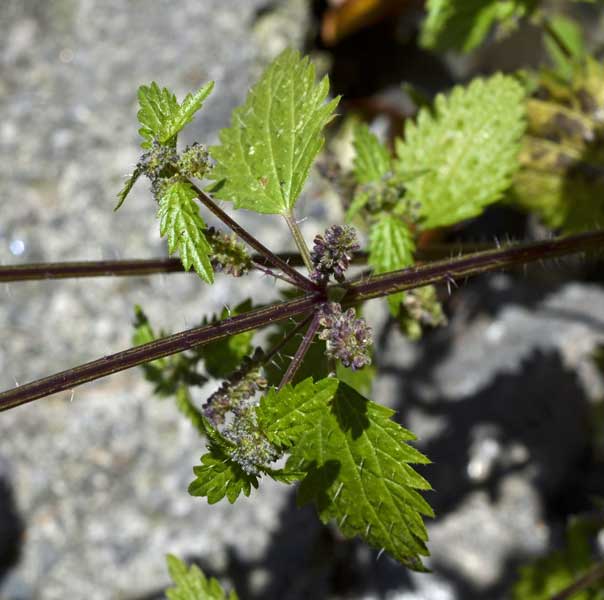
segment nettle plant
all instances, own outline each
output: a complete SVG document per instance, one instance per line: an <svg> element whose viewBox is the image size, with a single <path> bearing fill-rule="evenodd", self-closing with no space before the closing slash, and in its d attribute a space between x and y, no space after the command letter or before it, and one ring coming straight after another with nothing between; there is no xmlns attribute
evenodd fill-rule
<svg viewBox="0 0 604 600"><path fill-rule="evenodd" d="M450 284L478 274L571 254L596 252L604 246L604 232L597 230L602 203L592 197L590 208L578 214L567 207L567 197L553 185L569 174L535 168L536 148L558 121L558 139L542 143L553 153L583 155L586 147L601 149L604 102L602 67L593 60L581 58L554 87L552 77L496 75L476 79L422 107L390 151L364 124L354 129L354 164L352 172L331 175L342 194L347 222L329 226L309 247L297 224L296 203L324 142L324 129L336 115L339 98L330 99L328 78L316 83L314 66L294 50L286 50L269 66L220 134L219 145L179 148L176 139L214 89L212 81L179 102L172 92L153 83L138 90L143 155L119 194L118 209L140 177L150 179L161 235L167 238L169 254L178 253L181 266L174 259L43 266L45 275L139 274L193 269L207 286L221 273L240 278L256 268L288 285L272 305L253 306L251 300L207 318L198 327L175 334L156 333L140 306L136 308L134 347L0 394L0 409L4 410L140 364L158 396L170 396L206 442L188 492L211 503L247 496L266 478L297 487L299 504L313 503L322 522L334 522L345 537L359 537L412 570L426 570L422 559L428 556L425 518L434 516L429 501L430 483L413 468L430 460L411 445L416 436L393 419L394 411L368 398L375 370L372 364L372 332L360 312L365 301L383 297L403 334L416 339L425 327L444 326L445 318L434 284ZM505 246L416 265L418 239L426 231L454 225L481 214L489 205L504 199L533 210L570 235L537 242ZM298 249L297 254L275 254L224 211L215 201L232 202L232 208L283 216ZM178 587L167 592L169 598L226 598L215 580L206 580L201 572L169 556L169 569ZM4 267L3 281L35 278L42 266ZM199 399L193 389L213 378L223 381L208 398ZM226 229L207 228L203 215L217 216ZM362 252L355 226L367 233L368 248ZM262 346L255 344L255 333L271 326ZM538 206L527 206L526 198L539 198ZM542 190L550 182L550 197Z"/></svg>

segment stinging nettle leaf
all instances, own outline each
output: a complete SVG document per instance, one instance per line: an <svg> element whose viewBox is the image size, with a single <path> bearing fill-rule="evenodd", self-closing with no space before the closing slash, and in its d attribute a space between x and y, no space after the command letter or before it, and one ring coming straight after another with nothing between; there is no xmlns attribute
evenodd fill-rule
<svg viewBox="0 0 604 600"><path fill-rule="evenodd" d="M196 201L197 195L188 182L176 182L167 187L161 196L159 202L159 209L157 215L160 221L160 233L162 237L167 236L169 254L178 251L185 270L189 270L193 266L198 275L209 284L213 283L214 277L210 257L213 249L206 239L203 231L205 224L199 212L199 207Z"/></svg>
<svg viewBox="0 0 604 600"><path fill-rule="evenodd" d="M192 119L194 115L202 106L204 101L212 91L215 82L210 81L193 94L187 94L182 104L178 103L175 95L166 88L160 88L156 82L152 82L150 86L143 85L139 87L138 94L140 108L137 115L141 127L138 132L145 139L141 144L142 148L149 149L155 139L161 144L176 145L176 136Z"/></svg>
<svg viewBox="0 0 604 600"><path fill-rule="evenodd" d="M496 23L501 23L509 29L515 20L532 12L537 4L538 0L427 0L427 6L428 14L422 26L420 42L424 47L442 51L450 49L455 49L468 52L480 45Z"/></svg>
<svg viewBox="0 0 604 600"><path fill-rule="evenodd" d="M233 112L231 126L220 132L220 145L209 148L216 165L209 176L218 183L213 188L214 197L234 202L235 207L271 214L290 214L307 178L313 161L324 144L323 128L331 119L339 98L325 103L329 89L329 81L325 76L319 83L315 83L315 69L308 58L301 58L297 51L289 49L281 53L265 71L260 80L250 91L244 104Z"/></svg>
<svg viewBox="0 0 604 600"><path fill-rule="evenodd" d="M251 487L258 488L258 480L255 475L247 474L238 463L234 461L224 448L212 443L209 448L209 452L201 457L201 466L195 466L193 470L196 478L188 487L189 495L207 497L208 504L214 504L226 497L230 503L234 503L240 494L250 495ZM225 444L229 443L224 440Z"/></svg>
<svg viewBox="0 0 604 600"><path fill-rule="evenodd" d="M278 446L289 447L298 441L315 417L319 417L335 394L339 384L338 380L334 378L325 378L316 383L309 377L295 386L288 384L278 391L272 387L263 398L257 412L259 423L270 442Z"/></svg>
<svg viewBox="0 0 604 600"><path fill-rule="evenodd" d="M166 598L169 600L238 600L237 594L233 591L228 596L215 578L207 578L196 564L189 567L182 561L175 556L169 554L166 558L170 576L176 586L166 590Z"/></svg>
<svg viewBox="0 0 604 600"><path fill-rule="evenodd" d="M520 141L525 129L524 90L513 77L497 74L487 79L476 78L468 87L457 86L449 96L437 95L432 112L422 108L415 123L408 122L405 129L405 140L397 140L396 149L397 156L395 167L403 179L407 172L425 171L423 176L406 180L407 194L421 204L422 228L431 228L449 225L479 215L486 206L498 200L509 186L518 166Z"/></svg>
<svg viewBox="0 0 604 600"><path fill-rule="evenodd" d="M359 536L376 548L384 549L400 562L413 569L423 570L420 557L428 554L425 544L428 535L421 515L432 516L433 511L417 490L428 490L431 486L409 465L427 463L428 459L407 443L415 439L412 433L391 420L394 411L369 401L346 384L332 378L313 383L309 378L295 387L288 386L265 397L260 406L260 422L266 424L268 437L275 443L289 444L291 454L286 467L293 471L306 471L307 475L300 485L298 503L313 502L323 523L334 519L346 537Z"/></svg>
<svg viewBox="0 0 604 600"><path fill-rule="evenodd" d="M355 152L354 165L354 172L357 182L361 184L379 181L391 171L391 159L390 154L387 149L370 130L366 124L362 123L355 126L353 143Z"/></svg>
<svg viewBox="0 0 604 600"><path fill-rule="evenodd" d="M372 266L376 275L404 268L414 264L415 244L412 233L406 223L396 216L383 212L372 226L370 232L368 263ZM388 295L387 299L391 312L395 317L398 313L400 304L404 296L404 292Z"/></svg>

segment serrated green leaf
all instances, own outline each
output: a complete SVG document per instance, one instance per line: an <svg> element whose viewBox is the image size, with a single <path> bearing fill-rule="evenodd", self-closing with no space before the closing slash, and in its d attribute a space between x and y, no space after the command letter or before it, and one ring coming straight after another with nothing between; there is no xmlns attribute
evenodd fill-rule
<svg viewBox="0 0 604 600"><path fill-rule="evenodd" d="M166 590L166 598L169 600L239 600L236 594L233 590L228 596L215 578L206 578L202 571L195 565L188 566L174 555L166 555L167 563L169 572L175 586Z"/></svg>
<svg viewBox="0 0 604 600"><path fill-rule="evenodd" d="M376 275L407 267L414 264L414 257L415 245L412 233L407 225L399 217L383 212L372 226L370 232L368 264L372 266ZM388 303L392 314L396 316L399 311L399 306L404 296L404 292L388 295Z"/></svg>
<svg viewBox="0 0 604 600"><path fill-rule="evenodd" d="M354 174L358 183L362 184L379 181L391 171L391 158L388 150L370 130L368 126L364 123L360 123L355 126L353 144L355 150L354 167Z"/></svg>
<svg viewBox="0 0 604 600"><path fill-rule="evenodd" d="M195 113L202 107L204 101L213 89L214 82L207 83L194 94L188 94L180 106L175 95L166 88L160 88L156 82L152 82L150 86L141 85L138 90L138 96L140 108L137 115L140 125L139 133L144 139L140 146L145 149L149 149L155 139L161 144L176 145L176 136L193 117Z"/></svg>
<svg viewBox="0 0 604 600"><path fill-rule="evenodd" d="M346 537L359 536L375 548L383 548L399 561L411 568L422 569L420 555L427 555L425 544L427 537L422 515L433 515L431 508L417 491L430 489L429 484L409 466L413 463L427 463L429 459L407 444L416 437L391 419L394 411L369 401L346 384L330 377L314 384L309 379L293 388L289 386L264 398L260 406L260 421L265 424L269 439L291 446L291 455L286 468L296 471L305 470L307 474L300 487L298 500L302 503L313 501L323 522L334 519Z"/></svg>
<svg viewBox="0 0 604 600"><path fill-rule="evenodd" d="M175 95L166 88L160 88L156 82L152 82L149 86L141 85L138 89L138 97L140 109L136 115L141 126L139 133L144 139L140 146L145 149L151 148L153 140L157 138L165 122L172 118L179 111L179 104Z"/></svg>
<svg viewBox="0 0 604 600"><path fill-rule="evenodd" d="M514 20L531 13L539 2L535 0L428 0L427 5L428 15L423 24L419 43L424 47L442 51L450 49L455 49L467 52L479 46L496 23L501 22L509 27Z"/></svg>
<svg viewBox="0 0 604 600"><path fill-rule="evenodd" d="M169 186L159 198L159 209L157 215L160 221L160 233L162 237L167 236L169 254L178 251L185 270L189 270L193 266L198 275L209 284L213 283L214 277L210 257L213 249L206 239L204 234L205 224L199 212L199 206L195 200L197 195L188 182L176 182Z"/></svg>
<svg viewBox="0 0 604 600"><path fill-rule="evenodd" d="M201 109L205 100L213 90L214 82L210 81L193 94L191 93L187 94L182 103L175 114L171 115L169 119L165 120L157 136L159 142L164 143L176 136L193 118L196 112Z"/></svg>
<svg viewBox="0 0 604 600"><path fill-rule="evenodd" d="M268 393L263 397L259 406L256 411L260 426L271 443L275 445L287 448L295 444L306 431L310 423L316 418L320 418L322 412L336 393L339 383L336 378L325 378L316 383L309 377L294 387L290 383L278 391L274 388L269 389Z"/></svg>
<svg viewBox="0 0 604 600"><path fill-rule="evenodd" d="M423 175L406 181L407 194L421 204L422 226L428 228L450 225L480 214L486 206L498 200L509 186L513 175L517 169L521 137L525 129L524 90L512 77L498 74L486 79L476 79L467 87L457 86L449 96L437 95L433 112L421 109L416 123L407 122L404 142L397 139L397 156L396 167L403 178L404 172L426 170Z"/></svg>
<svg viewBox="0 0 604 600"><path fill-rule="evenodd" d="M121 190L117 194L118 198L118 202L114 209L115 212L122 206L126 198L130 192L136 182L140 176L143 172L141 168L137 166L134 170L132 174L128 177L123 186Z"/></svg>
<svg viewBox="0 0 604 600"><path fill-rule="evenodd" d="M316 85L314 67L307 58L301 58L298 52L290 49L280 54L266 70L259 81L250 91L244 105L234 110L230 127L219 132L221 145L210 148L210 152L217 164L210 175L218 184L212 189L217 198L234 202L235 208L243 208L262 213L287 214L291 212L307 178L313 161L324 144L323 128L332 117L338 98L326 103L329 87L327 76Z"/></svg>
<svg viewBox="0 0 604 600"><path fill-rule="evenodd" d="M188 486L189 495L207 497L208 504L214 504L226 497L230 503L234 503L240 494L250 495L251 487L258 488L258 480L256 476L247 474L229 455L224 449L215 444L211 444L208 452L201 457L201 465L193 468L196 479Z"/></svg>

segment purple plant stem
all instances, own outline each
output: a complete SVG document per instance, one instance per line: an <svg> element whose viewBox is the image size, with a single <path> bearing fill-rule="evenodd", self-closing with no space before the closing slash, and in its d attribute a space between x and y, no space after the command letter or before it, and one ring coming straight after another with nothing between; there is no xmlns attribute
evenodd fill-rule
<svg viewBox="0 0 604 600"><path fill-rule="evenodd" d="M180 258L152 258L150 259L131 259L88 261L69 261L12 265L0 265L0 283L57 279L104 277L139 276L146 276L163 273L185 273ZM493 245L471 245L467 246L442 244L416 251L417 260L435 260L454 255L482 250L492 249ZM304 266L302 258L297 252L286 252L275 255L291 266ZM270 266L271 262L265 257L254 253L252 260L256 268ZM366 264L368 253L358 252L353 255L351 263L359 265ZM194 270L188 272L194 275Z"/></svg>
<svg viewBox="0 0 604 600"><path fill-rule="evenodd" d="M604 250L604 231L597 231L557 239L521 244L463 256L454 259L438 261L372 277L366 280L349 283L348 291L341 304L350 304L440 282L451 282L487 272L502 270L538 261L584 252Z"/></svg>
<svg viewBox="0 0 604 600"><path fill-rule="evenodd" d="M317 301L312 294L304 297L275 305L261 308L224 320L218 323L199 327L171 335L152 342L110 355L82 365L12 389L0 394L0 412L55 393L71 389L74 387L150 361L180 352L235 334L263 327L293 317L304 314L312 310Z"/></svg>
<svg viewBox="0 0 604 600"><path fill-rule="evenodd" d="M303 338L303 339L280 382L278 389L280 389L285 385L292 380L299 368L309 348L313 341L320 324L320 312L315 312L311 322Z"/></svg>
<svg viewBox="0 0 604 600"><path fill-rule="evenodd" d="M200 201L207 208L218 218L224 223L237 235L258 253L263 256L275 267L279 269L290 277L295 282L298 287L307 291L317 291L317 286L308 278L281 259L235 221L215 203L209 195L204 192L194 184L190 182Z"/></svg>
<svg viewBox="0 0 604 600"><path fill-rule="evenodd" d="M270 325L288 318L306 314L316 310L325 299L325 294L316 293L294 300L259 309L213 324L178 333L147 344L126 350L24 385L0 394L0 411L15 407L20 405L144 363L189 349L224 337ZM558 239L519 245L503 249L484 252L397 271L372 278L368 280L350 283L344 301L349 304L439 282L448 282L488 272L576 253L604 249L604 230Z"/></svg>

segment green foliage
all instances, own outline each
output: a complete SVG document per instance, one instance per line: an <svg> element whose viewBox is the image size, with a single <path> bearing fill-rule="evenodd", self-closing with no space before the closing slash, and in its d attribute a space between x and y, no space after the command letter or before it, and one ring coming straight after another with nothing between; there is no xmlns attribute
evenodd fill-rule
<svg viewBox="0 0 604 600"><path fill-rule="evenodd" d="M349 350L353 334L326 324L328 309L346 295L346 285L328 286L313 273L321 295L314 296L323 328L309 346L291 380L281 383L289 362L300 346L299 333L274 354L252 348L253 331L232 335L172 357L153 361L143 367L158 395L174 395L177 407L207 439L207 450L194 470L189 493L215 503L225 498L232 503L258 486L262 474L289 485L299 481L299 504L313 502L323 523L334 520L346 538L358 536L411 569L425 570L421 558L428 555L424 517L434 515L422 494L431 486L412 466L430 461L410 444L416 437L392 419L394 411L368 400L375 369L369 366L354 372L329 362L323 337L340 350ZM364 124L356 126L354 136L353 200L346 217L364 223L369 233L368 264L377 275L413 265L416 239L424 230L452 225L476 216L505 194L523 206L522 181L532 183L547 170L535 164L535 149L561 145L555 165L560 168L559 156L600 169L604 155L601 145L601 116L604 105L602 66L587 60L581 69L585 47L571 21L552 20L552 29L573 51L570 61L548 42L556 72L549 72L549 84L532 87L540 98L531 98L516 78L499 74L454 88L448 96L439 95L432 106L421 106L416 122L407 121L404 138L396 141L395 157ZM210 174L215 197L234 202L234 207L290 217L313 162L324 143L324 131L340 99L327 101L330 86L326 77L317 84L313 64L293 50L286 50L269 66L220 135L220 144L210 150L216 165ZM253 265L245 249L233 237L206 228L189 177L204 177L210 167L205 146L195 144L180 154L176 151L177 135L200 108L214 86L211 82L179 104L174 94L154 83L139 88L139 118L145 153L118 195L121 204L141 173L149 177L159 208L160 234L167 237L169 253L178 252L186 271L192 267L208 284L213 282L215 268L239 277ZM534 10L538 0L427 0L429 14L422 33L423 43L433 48L473 49L496 24L506 27ZM590 565L589 545L571 532L569 549L525 569L515 591L517 599L541 599L571 582ZM388 296L389 307L406 335L416 340L425 325L437 326L446 320L433 285ZM177 587L167 592L170 600L226 598L218 583L170 556L168 565ZM604 217L601 201L591 201L598 210L577 217L577 206L565 213L559 203L538 206L546 222L571 230ZM188 389L208 380L196 370L203 361L207 374L224 382L199 410ZM134 344L150 343L157 337L142 310L137 307ZM253 309L249 300L202 323L213 324ZM315 241L315 266L319 251L332 260L337 243L326 236ZM293 320L280 323L267 344L272 348L297 325ZM555 173L554 184L568 186L575 172ZM370 338L365 322L355 319L353 327L364 327L361 337ZM284 468L269 467L285 454L288 458ZM586 591L580 600L604 600ZM527 113L530 126L525 136Z"/></svg>
<svg viewBox="0 0 604 600"><path fill-rule="evenodd" d="M377 374L377 370L374 364L367 365L360 369L354 370L344 367L339 361L336 367L336 375L337 379L346 384L363 396L371 396L373 386L373 382Z"/></svg>
<svg viewBox="0 0 604 600"><path fill-rule="evenodd" d="M143 170L138 165L133 171L132 175L127 178L121 190L117 193L118 199L118 204L114 207L114 211L117 211L122 205L138 179L143 173Z"/></svg>
<svg viewBox="0 0 604 600"><path fill-rule="evenodd" d="M525 128L524 90L512 77L498 74L486 79L476 79L467 87L456 86L449 96L438 95L432 111L422 108L415 123L407 122L404 141L398 140L396 146L398 171L404 176L404 171L427 171L421 176L408 180L406 184L409 196L421 204L422 228L431 228L450 225L480 214L486 206L498 200L509 185L518 166L517 156L520 148L520 140Z"/></svg>
<svg viewBox="0 0 604 600"><path fill-rule="evenodd" d="M382 213L376 222L372 226L370 232L369 256L368 261L373 268L375 273L379 274L404 268L413 264L415 247L413 236L407 225L397 216L387 213ZM404 292L388 296L388 301L391 313L396 316L399 311L399 306L404 297Z"/></svg>
<svg viewBox="0 0 604 600"><path fill-rule="evenodd" d="M213 89L214 82L209 82L202 87L194 94L188 94L180 105L174 94L166 88L161 88L153 81L150 86L141 85L138 90L138 96L140 108L137 115L141 127L138 131L144 140L141 144L142 149L150 149L154 139L161 144L176 146L176 136L193 118L194 114L202 107L203 103Z"/></svg>
<svg viewBox="0 0 604 600"><path fill-rule="evenodd" d="M467 52L475 48L482 43L495 24L500 23L505 28L510 28L517 19L531 13L538 4L538 0L428 0L427 5L428 15L422 26L421 43L425 47L441 51L449 49L455 49Z"/></svg>
<svg viewBox="0 0 604 600"><path fill-rule="evenodd" d="M393 171L393 162L388 150L369 129L366 124L357 124L354 130L353 144L355 152L353 175L358 185L352 202L347 211L346 217L349 222L359 213L375 215L383 211L400 213L404 211L405 206L401 201L404 195L405 190L401 180Z"/></svg>
<svg viewBox="0 0 604 600"><path fill-rule="evenodd" d="M269 393L262 401L258 411L260 423L264 425L267 436L273 443L288 447L291 454L287 464L288 469L307 472L299 491L299 503L313 502L323 523L335 519L344 535L348 537L359 536L376 548L383 548L399 561L411 568L422 570L421 555L427 555L425 544L427 537L422 515L433 515L432 510L417 491L430 489L429 485L409 464L429 462L422 454L407 444L415 436L391 420L393 411L369 401L347 385L334 379L321 380L314 385L309 378L294 388L289 384L278 392Z"/></svg>
<svg viewBox="0 0 604 600"><path fill-rule="evenodd" d="M185 270L189 270L192 266L200 277L208 283L213 283L214 277L211 261L212 248L204 234L205 224L199 212L199 207L196 201L197 195L189 183L177 181L166 188L160 196L159 203L158 217L160 221L160 235L168 237L168 249L170 254L178 251Z"/></svg>
<svg viewBox="0 0 604 600"><path fill-rule="evenodd" d="M571 79L565 82L547 73L542 74L532 97L527 100L528 126L520 155L520 169L514 177L514 184L508 199L525 210L538 214L548 227L570 233L601 227L604 222L604 179L600 175L604 166L604 148L601 131L601 115L604 108L604 67L598 62L589 58L574 67Z"/></svg>
<svg viewBox="0 0 604 600"><path fill-rule="evenodd" d="M329 89L329 83L326 77L316 84L314 67L307 58L301 58L298 52L285 49L266 70L259 81L250 91L244 105L233 111L231 127L220 131L220 145L209 149L217 164L210 175L217 183L213 190L215 197L234 202L235 208L243 208L262 213L287 214L291 212L307 178L313 161L324 144L323 128L330 120L338 102L337 98L325 104Z"/></svg>
<svg viewBox="0 0 604 600"><path fill-rule="evenodd" d="M212 443L208 448L208 452L201 457L201 466L195 466L193 470L195 477L194 481L189 485L188 492L193 496L206 497L209 504L214 504L226 497L230 503L234 503L241 493L249 497L252 487L258 488L258 480L255 475L246 473L240 465L234 461L227 449L234 450L233 445L223 439L223 445Z"/></svg>
<svg viewBox="0 0 604 600"><path fill-rule="evenodd" d="M175 398L175 403L179 411L188 419L198 432L202 436L206 435L210 438L209 431L211 427L198 408L194 404L193 402L187 386L182 384L177 387Z"/></svg>
<svg viewBox="0 0 604 600"><path fill-rule="evenodd" d="M174 396L182 386L186 387L190 385L201 385L207 381L205 377L195 370L200 358L187 353L182 353L168 357L158 359L142 365L146 380L154 385L154 393L161 397ZM131 342L136 346L151 342L166 334L162 331L156 334L141 306L135 306L135 313L134 330Z"/></svg>
<svg viewBox="0 0 604 600"><path fill-rule="evenodd" d="M244 357L250 355L253 349L252 342L254 331L249 331L217 340L198 349L204 359L206 370L214 378L225 378L237 369ZM252 302L249 298L231 310L224 308L220 315L209 321L204 321L204 324L208 322L215 323L222 321L228 317L242 314L252 309Z"/></svg>
<svg viewBox="0 0 604 600"><path fill-rule="evenodd" d="M553 15L549 21L550 26L554 33L564 45L567 51L569 51L571 56L567 56L551 35L547 35L544 40L547 51L554 66L554 72L563 79L568 80L572 78L576 66L585 58L587 54L584 37L581 29L575 21L562 15Z"/></svg>
<svg viewBox="0 0 604 600"><path fill-rule="evenodd" d="M237 600L238 596L234 591L227 595L215 578L206 578L202 571L195 565L188 566L174 555L166 555L167 563L169 572L175 586L166 590L166 596L167 600Z"/></svg>
<svg viewBox="0 0 604 600"><path fill-rule="evenodd" d="M521 568L519 578L513 589L513 600L548 600L574 582L594 564L589 536L594 533L594 526L581 519L574 519L568 527L566 547L534 562L530 565ZM572 595L573 600L604 600L604 590L600 583Z"/></svg>
<svg viewBox="0 0 604 600"><path fill-rule="evenodd" d="M185 352L149 362L142 366L147 380L154 384L154 393L162 397L176 395L178 404L184 414L191 411L186 408L186 400L181 389L187 390L190 385L200 386L207 382L207 378L197 372L198 363L203 362L208 375L217 379L225 378L237 369L245 357L252 353L252 339L255 331L250 331L223 338L194 349L190 352ZM166 335L162 330L157 336L141 306L135 306L135 317L132 341L135 346L151 342ZM229 316L236 316L252 309L252 301L248 299L229 310L225 308L221 313L209 319L204 318L202 325L219 322ZM193 423L199 430L198 423Z"/></svg>
<svg viewBox="0 0 604 600"><path fill-rule="evenodd" d="M296 443L306 432L310 423L317 422L337 391L339 383L336 378L324 378L316 383L309 377L294 387L290 383L278 391L274 388L270 389L263 399L257 412L260 425L269 439L276 445L287 448Z"/></svg>
<svg viewBox="0 0 604 600"><path fill-rule="evenodd" d="M355 152L354 167L354 172L357 182L363 184L378 181L387 174L391 169L391 158L387 148L384 147L375 135L371 132L366 124L360 124L355 128L354 139L354 148Z"/></svg>

